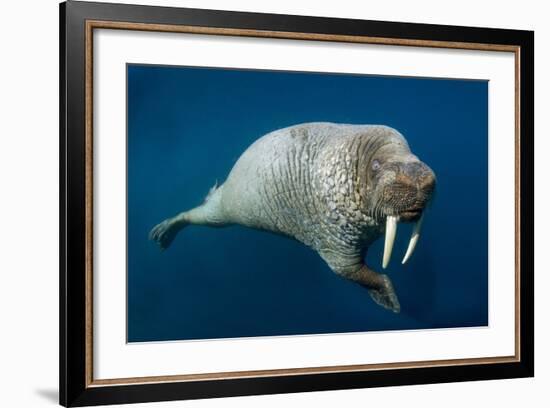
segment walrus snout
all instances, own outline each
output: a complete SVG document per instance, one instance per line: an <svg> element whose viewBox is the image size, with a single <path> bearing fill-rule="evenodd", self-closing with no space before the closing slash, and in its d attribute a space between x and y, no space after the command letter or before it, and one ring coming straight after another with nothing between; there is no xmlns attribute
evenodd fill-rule
<svg viewBox="0 0 550 408"><path fill-rule="evenodd" d="M412 162L406 163L401 166L401 172L400 174L402 178L406 183L412 186L416 186L417 190L424 195L430 197L435 187L435 176L432 170L427 165L419 161L417 162Z"/></svg>
<svg viewBox="0 0 550 408"><path fill-rule="evenodd" d="M430 199L435 188L435 176L432 170L426 165L419 161L394 164L395 178L383 188L383 200L386 204L386 207L391 215L399 216L400 221L416 221L420 217L423 210Z"/></svg>
<svg viewBox="0 0 550 408"><path fill-rule="evenodd" d="M424 216L424 210L431 198L435 187L435 175L429 167L420 161L416 160L400 163L393 163L394 178L383 187L382 201L384 202L386 217L385 245L382 266L386 268L390 259L397 230L397 222L414 222L413 230L406 253L402 261L403 264L407 262L414 250L419 238Z"/></svg>
<svg viewBox="0 0 550 408"><path fill-rule="evenodd" d="M435 187L435 176L432 170L428 166L418 160L417 162L409 162L398 165L399 170L396 175L394 183L402 189L409 189L428 198L432 193Z"/></svg>

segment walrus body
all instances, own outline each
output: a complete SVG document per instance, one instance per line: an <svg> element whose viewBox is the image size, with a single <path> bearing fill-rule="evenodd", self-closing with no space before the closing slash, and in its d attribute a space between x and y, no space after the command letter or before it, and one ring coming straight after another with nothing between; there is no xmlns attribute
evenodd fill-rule
<svg viewBox="0 0 550 408"><path fill-rule="evenodd" d="M390 240L386 231L385 267L391 254L397 221L417 221L416 240L418 236L423 210L434 188L435 178L432 171L412 154L404 137L391 127L372 125L349 125L326 123L308 123L277 130L260 138L242 154L223 185L213 187L202 205L162 222L151 231L150 237L164 249L169 246L179 230L191 223L219 227L236 224L280 234L296 239L315 250L337 274L366 286L375 301L385 307L397 312L400 308L389 277L375 272L364 264L364 258L369 245L387 230L392 230Z"/></svg>

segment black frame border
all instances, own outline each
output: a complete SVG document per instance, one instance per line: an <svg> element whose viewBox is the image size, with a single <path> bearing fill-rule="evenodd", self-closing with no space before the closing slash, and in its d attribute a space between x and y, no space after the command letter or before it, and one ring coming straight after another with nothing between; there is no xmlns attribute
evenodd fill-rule
<svg viewBox="0 0 550 408"><path fill-rule="evenodd" d="M466 381L527 377L534 377L534 32L527 31L312 17L115 4L70 1L59 4L60 42L60 124L60 316L60 404L66 406L80 406L268 394ZM518 262L520 269L520 361L506 363L474 364L313 374L122 385L86 386L86 348L85 213L86 206L85 193L85 136L86 128L85 105L86 20L95 20L260 30L453 42L511 45L520 47L520 124L521 144L519 151L520 189L518 193L521 204L519 245L521 250Z"/></svg>

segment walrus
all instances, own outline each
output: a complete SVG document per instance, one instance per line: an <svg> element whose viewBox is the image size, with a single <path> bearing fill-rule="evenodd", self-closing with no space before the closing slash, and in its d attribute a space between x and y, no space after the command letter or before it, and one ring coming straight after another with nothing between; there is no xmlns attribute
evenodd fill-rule
<svg viewBox="0 0 550 408"><path fill-rule="evenodd" d="M316 251L335 273L365 287L375 302L396 313L400 311L400 305L391 281L386 274L377 273L364 262L368 247L385 233L385 242L381 267L386 268L390 260L398 222L415 222L412 234L402 264L411 257L419 238L424 212L434 190L436 179L433 171L412 153L406 140L396 129L382 125L361 125L326 123L304 123L271 132L258 139L241 155L223 184L212 187L201 205L183 212L156 225L151 231L149 237L158 243L163 250L169 247L180 230L189 225L204 225L214 227L223 227L237 224L294 238Z"/></svg>

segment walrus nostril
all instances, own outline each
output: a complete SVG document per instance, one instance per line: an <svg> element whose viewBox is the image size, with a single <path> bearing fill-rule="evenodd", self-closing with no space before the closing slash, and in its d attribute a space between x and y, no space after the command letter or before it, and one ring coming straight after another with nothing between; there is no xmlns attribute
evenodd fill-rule
<svg viewBox="0 0 550 408"><path fill-rule="evenodd" d="M428 174L420 179L419 184L419 189L427 193L431 193L434 190L435 186L435 179L432 174Z"/></svg>
<svg viewBox="0 0 550 408"><path fill-rule="evenodd" d="M420 162L414 161L416 162L411 162L403 163L400 167L401 172L405 174L412 179L415 179L419 177L424 173L425 169L426 166L424 165Z"/></svg>
<svg viewBox="0 0 550 408"><path fill-rule="evenodd" d="M431 169L422 162L407 162L409 163L404 163L399 166L399 172L396 176L395 181L401 185L403 185L418 189L425 194L430 194L433 190L435 186L435 177Z"/></svg>
<svg viewBox="0 0 550 408"><path fill-rule="evenodd" d="M413 185L411 178L407 175L403 173L398 173L395 175L394 184L399 185L407 186L408 185Z"/></svg>

